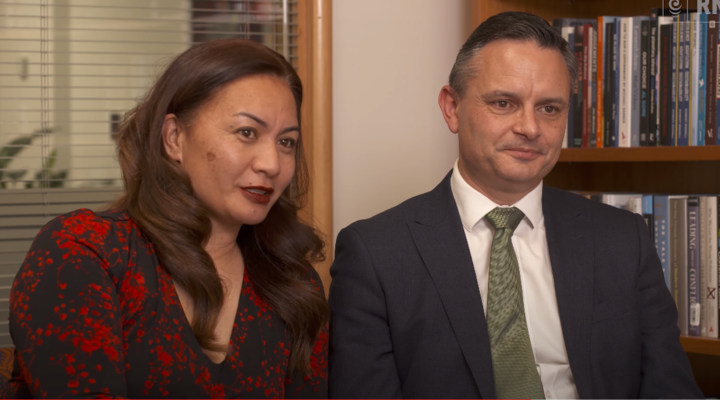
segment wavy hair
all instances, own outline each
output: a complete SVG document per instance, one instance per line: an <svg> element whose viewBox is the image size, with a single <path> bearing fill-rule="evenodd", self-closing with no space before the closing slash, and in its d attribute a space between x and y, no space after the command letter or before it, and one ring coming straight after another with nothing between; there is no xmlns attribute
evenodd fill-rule
<svg viewBox="0 0 720 400"><path fill-rule="evenodd" d="M224 286L212 260L204 248L212 230L207 209L196 198L189 178L165 152L161 132L164 116L173 113L182 122L190 121L198 110L226 85L236 80L251 76L268 75L279 77L287 83L294 97L299 121L302 98L302 84L295 70L281 55L261 44L247 40L233 38L210 41L195 45L172 61L138 105L126 114L118 136L118 157L122 172L125 192L111 207L127 209L130 215L153 244L160 262L170 275L191 297L194 310L192 329L203 349L222 350L224 346L216 344L214 332L225 295ZM243 225L237 239L247 271L258 293L275 311L285 323L291 338L290 371L309 372L310 357L316 337L328 320L328 307L323 293L315 288L311 281L311 263L324 260L323 242L316 230L299 219L298 211L305 204L308 184L308 172L300 134L296 149L294 178L262 222L253 226Z"/></svg>

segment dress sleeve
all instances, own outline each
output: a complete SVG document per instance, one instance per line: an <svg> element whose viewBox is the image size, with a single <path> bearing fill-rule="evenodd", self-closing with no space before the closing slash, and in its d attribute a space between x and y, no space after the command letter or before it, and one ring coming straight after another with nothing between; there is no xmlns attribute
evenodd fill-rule
<svg viewBox="0 0 720 400"><path fill-rule="evenodd" d="M310 373L307 377L297 372L291 378L286 380L285 393L285 398L312 399L324 399L328 398L328 365L327 361L328 351L329 328L327 322L317 336L310 360ZM310 281L316 290L324 294L323 286L320 278L316 271L310 267L311 277Z"/></svg>
<svg viewBox="0 0 720 400"><path fill-rule="evenodd" d="M110 222L97 217L87 209L57 218L46 225L36 238L13 284L11 295L10 330L16 349L16 369L13 381L16 386L23 384L32 397L53 398L127 397L122 342L122 319L119 301L109 269L118 258L120 244L115 235L108 235L111 228Z"/></svg>

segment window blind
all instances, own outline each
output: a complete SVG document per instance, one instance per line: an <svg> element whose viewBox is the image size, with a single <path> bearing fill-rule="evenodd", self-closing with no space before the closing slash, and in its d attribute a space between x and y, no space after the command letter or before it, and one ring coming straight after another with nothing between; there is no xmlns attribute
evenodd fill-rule
<svg viewBox="0 0 720 400"><path fill-rule="evenodd" d="M297 67L297 0L64 0L0 0L0 347L12 346L8 331L9 292L13 279L39 229L50 219L78 208L99 209L114 199L122 190L121 173L115 157L115 135L123 116L145 93L169 61L195 43L226 37L241 37L261 42L284 55Z"/></svg>

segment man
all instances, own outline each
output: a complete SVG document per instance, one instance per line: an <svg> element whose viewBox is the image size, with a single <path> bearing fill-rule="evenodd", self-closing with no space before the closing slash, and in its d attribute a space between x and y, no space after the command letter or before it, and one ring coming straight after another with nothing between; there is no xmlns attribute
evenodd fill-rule
<svg viewBox="0 0 720 400"><path fill-rule="evenodd" d="M339 233L330 292L331 319L329 388L331 397L389 398L623 398L702 397L679 341L676 307L664 283L659 260L642 217L542 185L542 181L559 157L567 116L571 86L578 71L566 42L542 19L530 14L513 12L493 16L477 28L459 52L448 83L440 92L439 105L450 130L459 136L459 158L451 173L433 190L370 219L354 223Z"/></svg>

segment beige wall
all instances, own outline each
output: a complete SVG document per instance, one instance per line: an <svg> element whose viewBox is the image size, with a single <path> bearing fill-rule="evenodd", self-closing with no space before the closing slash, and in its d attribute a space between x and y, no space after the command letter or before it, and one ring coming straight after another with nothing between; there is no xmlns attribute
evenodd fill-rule
<svg viewBox="0 0 720 400"><path fill-rule="evenodd" d="M356 220L370 217L411 197L432 189L452 167L457 155L457 138L447 129L437 104L438 91L444 85L458 51L471 29L470 2L466 0L334 0L333 8L333 158L334 234Z"/></svg>

